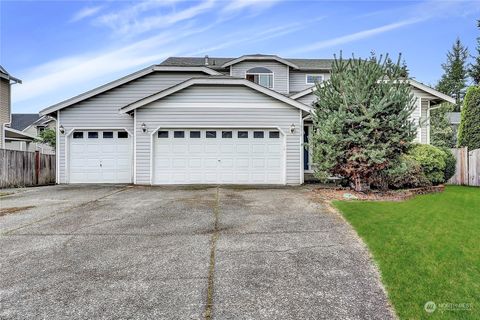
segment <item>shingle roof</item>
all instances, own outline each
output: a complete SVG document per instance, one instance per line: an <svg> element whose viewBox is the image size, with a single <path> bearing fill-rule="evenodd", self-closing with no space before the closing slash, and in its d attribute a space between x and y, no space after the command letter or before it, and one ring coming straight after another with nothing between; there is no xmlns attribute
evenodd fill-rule
<svg viewBox="0 0 480 320"><path fill-rule="evenodd" d="M286 60L298 66L302 70L330 70L334 59L305 59L283 58ZM205 66L205 57L169 57L159 65L166 66ZM222 65L227 62L238 58L218 57L208 57L209 63L208 67L214 69L222 69ZM255 54L250 56L263 56L267 57L273 55L265 55Z"/></svg>
<svg viewBox="0 0 480 320"><path fill-rule="evenodd" d="M332 69L332 65L334 61L334 59L294 59L288 58L285 60L287 60L297 65L300 69L307 70L328 70Z"/></svg>
<svg viewBox="0 0 480 320"><path fill-rule="evenodd" d="M12 121L10 127L17 130L21 131L28 127L28 126L32 124L40 118L40 114L34 113L36 114L12 114Z"/></svg>
<svg viewBox="0 0 480 320"><path fill-rule="evenodd" d="M184 66L188 67L199 66L205 66L205 57L170 57L159 64L162 66ZM225 63L235 58L213 57L208 57L209 63L208 67L215 70L219 69L223 69L222 66Z"/></svg>

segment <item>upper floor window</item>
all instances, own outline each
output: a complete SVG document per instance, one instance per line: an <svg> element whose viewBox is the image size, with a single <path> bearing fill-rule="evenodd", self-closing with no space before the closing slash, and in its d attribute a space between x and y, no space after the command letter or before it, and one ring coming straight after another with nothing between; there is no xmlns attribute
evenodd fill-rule
<svg viewBox="0 0 480 320"><path fill-rule="evenodd" d="M323 75L315 74L307 74L306 77L306 84L312 84L312 85L318 82L318 83L323 81Z"/></svg>
<svg viewBox="0 0 480 320"><path fill-rule="evenodd" d="M273 72L267 68L261 67L250 68L246 73L246 79L250 81L265 87L269 88L273 88Z"/></svg>

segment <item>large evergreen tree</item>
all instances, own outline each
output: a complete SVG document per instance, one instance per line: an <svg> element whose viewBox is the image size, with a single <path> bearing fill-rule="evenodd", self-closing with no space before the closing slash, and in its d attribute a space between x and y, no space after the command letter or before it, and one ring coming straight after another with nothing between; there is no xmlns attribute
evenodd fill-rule
<svg viewBox="0 0 480 320"><path fill-rule="evenodd" d="M464 105L462 109L461 122L459 127L458 138L458 145L462 147L465 146L470 150L474 150L480 148L480 86L473 86L468 89L464 102Z"/></svg>
<svg viewBox="0 0 480 320"><path fill-rule="evenodd" d="M455 106L455 111L460 111L467 80L468 74L467 66L468 50L461 42L459 38L457 38L451 49L447 54L447 61L442 66L444 73L436 88L440 91L455 98L456 101Z"/></svg>
<svg viewBox="0 0 480 320"><path fill-rule="evenodd" d="M431 110L430 117L430 130L431 144L437 147L444 147L451 148L455 147L455 133L451 125L447 116L447 112L452 112L455 108L454 104L448 103L442 103L437 109Z"/></svg>
<svg viewBox="0 0 480 320"><path fill-rule="evenodd" d="M477 56L472 58L474 58L474 62L472 64L471 62L469 73L470 76L473 80L476 85L480 85L480 37L477 37L477 47L476 45ZM480 20L477 20L477 26L480 30Z"/></svg>
<svg viewBox="0 0 480 320"><path fill-rule="evenodd" d="M388 63L388 57L384 59L373 56L370 60L353 59L345 60L341 57L334 61L330 79L317 86L317 100L314 104L313 121L315 129L310 141L313 149L313 161L315 168L315 175L324 181L330 176L340 176L348 178L355 190L360 191L368 187L373 173L387 167L398 159L410 145L416 134L415 124L410 120L410 116L415 107L415 101L408 83L404 79L400 60L395 64Z"/></svg>

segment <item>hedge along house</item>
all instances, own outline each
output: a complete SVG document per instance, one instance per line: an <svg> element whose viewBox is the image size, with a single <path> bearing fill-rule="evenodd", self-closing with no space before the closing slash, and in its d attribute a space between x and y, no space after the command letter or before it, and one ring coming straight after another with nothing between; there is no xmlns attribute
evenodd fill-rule
<svg viewBox="0 0 480 320"><path fill-rule="evenodd" d="M305 172L311 172L310 153L304 146L311 131L309 117L315 97L313 92L315 83L328 79L332 61L327 59L286 59L271 55L248 55L237 58L194 58L172 57L160 64L152 66L42 110L41 114L57 118L57 183L127 183L160 185L167 184L283 184L294 185L303 183ZM453 99L413 80L409 80L418 105L412 116L419 125L417 139L420 143L429 143L429 109L437 103Z"/></svg>

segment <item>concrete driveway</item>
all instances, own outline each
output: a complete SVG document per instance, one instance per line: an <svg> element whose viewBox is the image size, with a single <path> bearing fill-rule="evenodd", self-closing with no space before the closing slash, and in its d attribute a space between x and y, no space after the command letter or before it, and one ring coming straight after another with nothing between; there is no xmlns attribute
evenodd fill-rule
<svg viewBox="0 0 480 320"><path fill-rule="evenodd" d="M35 188L1 198L0 235L0 319L228 319L389 319L393 317L379 279L366 250L349 226L336 214L328 211L319 203L312 201L309 187L270 189L200 188L109 186L71 186Z"/></svg>

